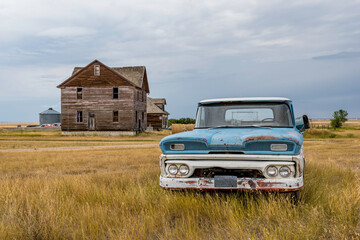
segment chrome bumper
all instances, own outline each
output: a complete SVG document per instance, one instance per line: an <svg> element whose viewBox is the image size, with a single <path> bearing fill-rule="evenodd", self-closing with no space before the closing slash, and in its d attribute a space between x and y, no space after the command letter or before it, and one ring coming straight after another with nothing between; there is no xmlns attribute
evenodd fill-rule
<svg viewBox="0 0 360 240"><path fill-rule="evenodd" d="M215 183L214 178L169 178L160 176L160 186L165 189L180 190L190 189L195 190L203 191L214 190L244 190L253 191L276 192L286 192L299 190L303 185L303 177L296 178L282 179L269 179L247 178L237 178L237 187L215 187Z"/></svg>
<svg viewBox="0 0 360 240"><path fill-rule="evenodd" d="M166 189L192 189L205 191L206 190L240 190L263 191L275 191L280 192L295 191L301 188L303 184L304 156L303 151L298 155L293 156L287 155L261 155L219 154L213 155L209 154L179 155L166 155L162 154L160 157L160 165L161 171L160 182L160 186ZM280 177L274 178L237 178L237 182L236 187L215 187L215 182L214 178L196 177L191 177L193 171L197 168L204 168L219 167L227 169L255 169L263 171L267 165L273 164L277 165L282 164L292 164L294 171L293 177L285 178ZM190 168L190 172L188 176L182 177L172 177L167 175L166 170L166 163L182 163L187 164Z"/></svg>

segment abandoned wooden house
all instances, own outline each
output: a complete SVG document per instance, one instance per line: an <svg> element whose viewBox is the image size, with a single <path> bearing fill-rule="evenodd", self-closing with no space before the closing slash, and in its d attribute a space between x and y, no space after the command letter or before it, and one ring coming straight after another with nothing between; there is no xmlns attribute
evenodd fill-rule
<svg viewBox="0 0 360 240"><path fill-rule="evenodd" d="M66 132L87 131L116 131L120 134L128 134L132 135L145 130L147 125L147 116L146 111L147 103L147 93L149 93L149 88L145 66L125 67L109 67L97 60L95 60L84 67L75 67L71 76L57 87L61 89L62 131Z"/></svg>
<svg viewBox="0 0 360 240"><path fill-rule="evenodd" d="M168 127L168 118L169 112L165 111L166 99L164 98L152 98L148 97L147 100L147 124L149 128L153 128L154 130L158 130L163 129Z"/></svg>

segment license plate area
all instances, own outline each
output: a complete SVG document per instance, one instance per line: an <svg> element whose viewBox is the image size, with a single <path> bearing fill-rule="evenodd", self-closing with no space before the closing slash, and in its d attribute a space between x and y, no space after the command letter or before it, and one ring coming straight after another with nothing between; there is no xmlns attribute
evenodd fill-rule
<svg viewBox="0 0 360 240"><path fill-rule="evenodd" d="M231 176L215 175L214 178L214 186L217 187L228 187L226 188L235 187L236 189L237 185L237 176Z"/></svg>

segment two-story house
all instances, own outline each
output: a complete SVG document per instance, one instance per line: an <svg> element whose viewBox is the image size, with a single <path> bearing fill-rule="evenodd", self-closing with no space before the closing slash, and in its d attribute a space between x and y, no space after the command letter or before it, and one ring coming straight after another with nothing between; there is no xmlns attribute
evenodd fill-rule
<svg viewBox="0 0 360 240"><path fill-rule="evenodd" d="M87 131L118 131L127 134L133 134L144 131L147 125L147 116L146 112L147 102L147 95L149 91L146 69L144 66L126 67L109 67L97 60L95 60L84 67L75 67L73 71L72 76L58 86L61 90L62 131L66 132Z"/></svg>

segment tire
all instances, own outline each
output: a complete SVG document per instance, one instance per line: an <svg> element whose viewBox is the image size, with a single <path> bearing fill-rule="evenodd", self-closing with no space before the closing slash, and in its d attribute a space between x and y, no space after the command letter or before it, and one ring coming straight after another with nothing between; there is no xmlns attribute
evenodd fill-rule
<svg viewBox="0 0 360 240"><path fill-rule="evenodd" d="M289 193L290 195L290 200L294 205L298 205L300 192L298 189L297 191L296 191Z"/></svg>

